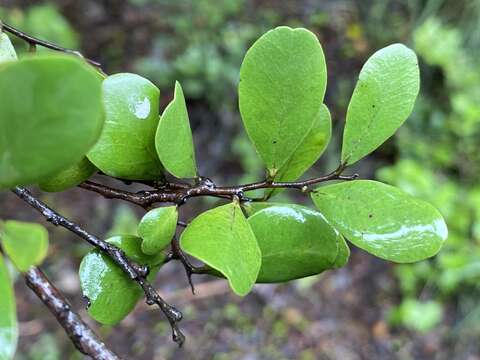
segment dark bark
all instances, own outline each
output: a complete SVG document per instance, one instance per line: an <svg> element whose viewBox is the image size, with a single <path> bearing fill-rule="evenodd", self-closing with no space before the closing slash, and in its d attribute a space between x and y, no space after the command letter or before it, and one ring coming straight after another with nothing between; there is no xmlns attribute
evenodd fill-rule
<svg viewBox="0 0 480 360"><path fill-rule="evenodd" d="M36 267L32 267L29 271L24 274L25 280L27 285L41 300L56 318L77 349L82 353L89 356L94 359L103 360L117 360L120 358L110 350L106 346L93 331L80 317L71 307L68 301L48 279L42 271Z"/></svg>

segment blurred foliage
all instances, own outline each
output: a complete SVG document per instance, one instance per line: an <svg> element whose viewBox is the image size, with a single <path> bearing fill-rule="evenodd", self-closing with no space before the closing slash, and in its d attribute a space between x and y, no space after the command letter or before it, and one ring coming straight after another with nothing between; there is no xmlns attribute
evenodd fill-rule
<svg viewBox="0 0 480 360"><path fill-rule="evenodd" d="M67 48L77 49L79 45L78 36L67 20L59 11L57 7L50 4L32 6L25 10L21 10L17 8L9 9L0 7L0 19L9 24L29 34L32 34L37 37ZM14 38L16 49L22 49L25 43ZM42 48L38 48L37 51L49 51Z"/></svg>
<svg viewBox="0 0 480 360"><path fill-rule="evenodd" d="M140 219L130 206L122 204L116 207L113 215L112 224L109 230L106 235L106 238L108 238L119 235L133 235L137 236L137 229Z"/></svg>
<svg viewBox="0 0 480 360"><path fill-rule="evenodd" d="M161 5L168 10L169 16L162 18L163 25L173 33L168 36L159 32L153 39L153 43L149 55L137 61L135 66L135 70L153 81L161 88L172 88L175 80L179 80L183 86L186 96L192 99L205 98L212 106L217 108L223 105L232 105L235 98L235 88L237 83L239 66L249 43L262 31L258 27L245 21L245 0L233 0L221 1L212 6L212 2L207 0L190 1L186 0L180 0L173 3L167 0L128 0L134 5Z"/></svg>
<svg viewBox="0 0 480 360"><path fill-rule="evenodd" d="M401 305L390 312L390 323L397 325L402 325L407 326L420 332L427 332L437 325L442 316L442 307L438 302L434 301L420 302L413 299L405 299Z"/></svg>
<svg viewBox="0 0 480 360"><path fill-rule="evenodd" d="M430 261L411 265L402 265L395 268L404 299L403 303L393 313L396 322L423 331L433 328L441 319L435 311L433 303L424 304L416 299L419 295L428 294L437 300L437 308L444 297L474 297L479 295L478 286L480 275L480 186L477 181L480 168L480 157L478 149L478 140L480 133L480 63L466 47L462 31L459 27L448 25L437 18L429 18L414 33L415 48L422 62L423 90L412 117L398 134L397 141L399 159L396 164L379 170L377 176L382 180L395 184L411 194L432 202L443 213L449 228L449 239L439 255ZM418 311L420 322L412 321Z"/></svg>

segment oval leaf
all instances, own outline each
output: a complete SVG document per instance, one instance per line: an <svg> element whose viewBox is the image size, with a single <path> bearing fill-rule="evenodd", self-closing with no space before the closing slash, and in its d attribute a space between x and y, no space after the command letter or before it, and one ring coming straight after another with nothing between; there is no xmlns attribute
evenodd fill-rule
<svg viewBox="0 0 480 360"><path fill-rule="evenodd" d="M1 29L0 31L0 63L7 61L12 61L17 59L16 51L15 50L7 34L1 32Z"/></svg>
<svg viewBox="0 0 480 360"><path fill-rule="evenodd" d="M350 249L343 236L340 236L338 245L339 245L338 253L333 266L335 268L340 268L346 265L349 259L350 255Z"/></svg>
<svg viewBox="0 0 480 360"><path fill-rule="evenodd" d="M248 134L269 171L270 176L274 176L290 157L308 133L323 101L327 80L325 58L320 43L314 34L304 28L294 29L283 26L269 31L257 40L248 51L242 64L240 72L239 95L239 105L242 118Z"/></svg>
<svg viewBox="0 0 480 360"><path fill-rule="evenodd" d="M350 250L347 244L342 236L338 237L339 243L338 242L339 247L337 256L334 262L334 268L339 268L345 265L348 261L350 254ZM279 206L281 207L286 205L281 203L267 202L248 202L241 205L249 217L250 217L260 211L273 206Z"/></svg>
<svg viewBox="0 0 480 360"><path fill-rule="evenodd" d="M323 215L318 212L302 206L287 204L276 204L263 209L247 219L255 235L262 253L262 265L256 282L265 282L269 283L287 281L317 274L325 270L333 268L339 252L339 245L343 239L339 233L327 223Z"/></svg>
<svg viewBox="0 0 480 360"><path fill-rule="evenodd" d="M141 289L136 282L130 279L127 274L107 256L98 250L93 250L84 257L80 265L79 273L81 285L84 296L88 298L89 303L88 312L94 319L103 324L112 325L116 324L131 312L143 293ZM148 278L150 281L154 278L165 257L163 253L158 254L154 256L148 256L142 253L141 248L141 238L129 235L116 236L106 240L110 243L122 249L129 258L139 264L151 266L151 272Z"/></svg>
<svg viewBox="0 0 480 360"><path fill-rule="evenodd" d="M182 234L180 240L181 248L187 253L201 260L224 275L228 280L231 288L237 295L244 296L250 291L256 280L261 264L261 253L254 235L238 204L233 203L214 208L201 214L191 222Z"/></svg>
<svg viewBox="0 0 480 360"><path fill-rule="evenodd" d="M81 60L71 56L54 55L56 56L37 56L3 64L0 67L0 127L2 136L0 136L0 188L36 183L80 161L85 154L93 145L100 134L103 123L103 114L101 100L100 78L97 72Z"/></svg>
<svg viewBox="0 0 480 360"><path fill-rule="evenodd" d="M27 272L32 266L41 264L47 255L49 241L47 230L42 225L34 223L22 222L10 220L1 224L0 242L5 253L20 272Z"/></svg>
<svg viewBox="0 0 480 360"><path fill-rule="evenodd" d="M432 206L403 192L399 189L379 182L364 180L357 180L317 188L312 194L312 198L318 209L322 212L332 225L338 229L347 239L360 248L380 258L401 263L407 263L422 260L435 255L440 249L447 237L447 227L440 213Z"/></svg>
<svg viewBox="0 0 480 360"><path fill-rule="evenodd" d="M18 330L15 298L13 288L4 259L0 253L0 335L0 359L5 360L13 359L17 344L18 334Z"/></svg>
<svg viewBox="0 0 480 360"><path fill-rule="evenodd" d="M40 189L47 192L59 192L76 186L80 184L90 178L97 170L97 169L85 156L80 162L65 169L53 176L48 178L41 182L39 184Z"/></svg>
<svg viewBox="0 0 480 360"><path fill-rule="evenodd" d="M402 44L393 44L378 51L371 56L365 64L362 69L347 110L346 123L343 138L341 162L352 164L373 151L395 133L411 113L419 90L420 83L418 61L414 52Z"/></svg>
<svg viewBox="0 0 480 360"><path fill-rule="evenodd" d="M287 182L296 180L304 174L320 157L325 150L331 138L331 117L328 109L323 103L318 114L315 118L312 128L305 138L295 151L290 158L280 170L274 180L278 182ZM271 189L266 191L267 197L270 197L282 191L281 189Z"/></svg>
<svg viewBox="0 0 480 360"><path fill-rule="evenodd" d="M140 223L138 226L138 234L143 240L141 246L142 251L146 254L153 255L157 253L169 245L176 231L178 216L178 211L176 206L170 206L168 207L163 207L154 209L150 211L142 218Z"/></svg>
<svg viewBox="0 0 480 360"><path fill-rule="evenodd" d="M174 98L166 108L161 117L156 134L156 149L161 162L165 169L178 178L191 178L196 177L197 173L192 134L189 122L188 114L183 92L180 83L176 81Z"/></svg>
<svg viewBox="0 0 480 360"><path fill-rule="evenodd" d="M104 128L98 141L92 150L87 155L90 161L103 172L114 177L133 180L151 180L160 178L162 169L155 150L155 134L158 124L160 91L152 82L135 74L121 73L110 76L104 80L102 88L103 94L103 101L106 115Z"/></svg>

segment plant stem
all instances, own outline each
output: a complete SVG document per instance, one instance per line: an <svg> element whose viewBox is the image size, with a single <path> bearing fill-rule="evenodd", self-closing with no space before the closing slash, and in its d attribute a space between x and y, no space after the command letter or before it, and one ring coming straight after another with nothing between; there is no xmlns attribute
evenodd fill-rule
<svg viewBox="0 0 480 360"><path fill-rule="evenodd" d="M111 244L94 236L73 222L59 214L42 202L34 197L27 189L21 187L17 187L12 190L18 197L37 210L50 222L54 225L63 227L74 233L95 247L108 255L130 278L138 283L142 288L145 294L147 304L152 305L157 305L166 316L171 326L173 340L179 344L179 346L183 345L184 340L184 336L178 327L178 323L182 318L181 312L164 301L149 282L146 279L149 269L144 266L140 266L129 259L122 250Z"/></svg>
<svg viewBox="0 0 480 360"><path fill-rule="evenodd" d="M110 187L90 181L86 181L78 186L89 191L95 192L109 199L120 199L140 206L146 209L156 203L175 203L181 205L185 203L189 198L195 197L206 196L226 198L232 200L236 197L243 201L249 201L245 196L245 192L262 189L296 189L304 192L308 191L310 186L324 182L335 180L351 181L357 178L357 174L345 176L341 174L346 167L341 165L334 171L326 175L309 179L304 181L288 182L279 182L264 180L264 181L234 186L217 186L208 178L193 185L178 184L174 183L164 184L155 189L139 191L135 193Z"/></svg>
<svg viewBox="0 0 480 360"><path fill-rule="evenodd" d="M17 29L12 26L0 21L0 28L9 33L23 40L29 44L31 49L37 46L41 46L47 48L57 51L75 55L82 58L90 64L101 70L101 64L98 62L91 59L85 57L78 51L65 48L54 44L44 40L39 39L23 32Z"/></svg>
<svg viewBox="0 0 480 360"><path fill-rule="evenodd" d="M95 333L81 318L71 307L68 301L60 291L53 285L42 271L38 267L33 267L24 274L25 280L27 285L41 300L52 313L63 328L77 349L82 353L89 356L94 359L105 360L117 360L120 358L110 350L106 346Z"/></svg>

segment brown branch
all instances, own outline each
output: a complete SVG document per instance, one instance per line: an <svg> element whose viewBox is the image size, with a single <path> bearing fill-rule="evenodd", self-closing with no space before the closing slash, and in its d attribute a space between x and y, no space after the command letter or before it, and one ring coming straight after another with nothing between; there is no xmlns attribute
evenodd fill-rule
<svg viewBox="0 0 480 360"><path fill-rule="evenodd" d="M172 259L176 259L181 262L185 270L188 282L191 288L192 294L195 294L195 288L192 279L192 274L207 274L209 268L205 265L202 267L197 267L191 264L191 263L180 247L178 238L175 235L171 243L171 253L168 255L166 260L167 262Z"/></svg>
<svg viewBox="0 0 480 360"><path fill-rule="evenodd" d="M24 274L25 280L27 285L42 301L56 318L77 349L82 353L89 356L94 359L105 360L117 360L120 358L110 350L107 347L94 332L71 307L68 301L58 289L54 286L40 269L36 267L32 267L29 271Z"/></svg>
<svg viewBox="0 0 480 360"><path fill-rule="evenodd" d="M78 186L84 189L98 193L107 198L127 201L147 209L155 203L168 202L183 205L191 197L207 196L246 201L251 200L245 197L245 192L262 189L296 189L305 192L309 191L309 186L323 182L334 180L354 180L358 175L346 176L341 175L346 166L342 164L336 170L329 174L303 181L289 182L277 182L270 180L235 186L227 186L219 187L208 178L199 177L194 185L183 183L170 183L162 181L134 181L153 188L135 193L114 188L88 181ZM148 306L157 304L167 318L171 326L174 341L181 345L184 341L184 336L178 328L178 323L182 318L182 314L163 300L146 278L149 268L139 265L129 259L122 250L96 237L68 219L62 216L36 198L27 190L21 187L17 187L11 191L42 214L52 224L66 228L109 256L119 267L143 288ZM27 42L33 52L37 46L42 46L53 50L75 55L80 57L101 71L101 64L93 60L84 57L80 52L62 47L34 37L0 21L0 28ZM191 275L195 273L205 273L206 268L196 268L192 266L179 247L178 243L175 239L172 245L172 251L166 260L177 259L181 261L185 268L192 290ZM70 304L52 301L50 305L45 302L49 299L39 295L56 316L63 326L62 320L68 319L68 314L73 313L70 309ZM48 280L42 274L34 271L27 279L27 283L35 291L34 281ZM81 346L77 342L81 333L76 332L79 328L68 328L64 326L67 332L77 347ZM49 294L62 295L51 285ZM117 179L129 184L133 181ZM180 226L186 225L179 221Z"/></svg>
<svg viewBox="0 0 480 360"><path fill-rule="evenodd" d="M124 200L142 207L147 208L155 202L169 202L176 203L178 196L174 193L165 192L158 190L149 190L138 192L136 193L117 189L90 181L87 181L79 185L80 188L101 194L103 197L110 199L117 199Z"/></svg>
<svg viewBox="0 0 480 360"><path fill-rule="evenodd" d="M111 244L96 237L68 219L62 216L49 207L44 203L34 197L27 189L20 187L15 187L12 191L20 198L38 211L50 222L54 225L63 227L74 233L108 255L130 278L138 283L142 288L145 294L147 304L152 305L157 305L165 315L171 326L173 340L181 346L185 339L178 327L178 323L182 318L182 313L164 301L149 282L146 279L149 269L144 266L140 266L129 259L122 250Z"/></svg>
<svg viewBox="0 0 480 360"><path fill-rule="evenodd" d="M78 51L70 49L65 48L54 44L44 40L42 40L27 34L17 29L12 26L0 21L0 28L9 33L27 42L30 46L30 52L37 46L41 46L49 49L74 55L80 57L90 64L96 67L101 70L101 64L98 62L91 59L85 57Z"/></svg>
<svg viewBox="0 0 480 360"><path fill-rule="evenodd" d="M109 187L104 185L88 181L78 185L83 189L95 192L109 199L121 199L140 206L146 209L154 204L163 202L174 203L181 205L189 198L203 196L208 196L232 199L236 197L243 201L248 200L245 196L245 192L262 189L296 189L304 192L308 191L310 186L324 182L335 180L343 180L347 181L357 179L357 174L346 176L341 175L346 166L341 165L334 171L326 175L309 179L304 181L288 182L278 182L266 180L258 182L234 186L217 187L209 178L201 178L197 184L189 186L184 184L169 184L153 190L147 190L134 193Z"/></svg>

